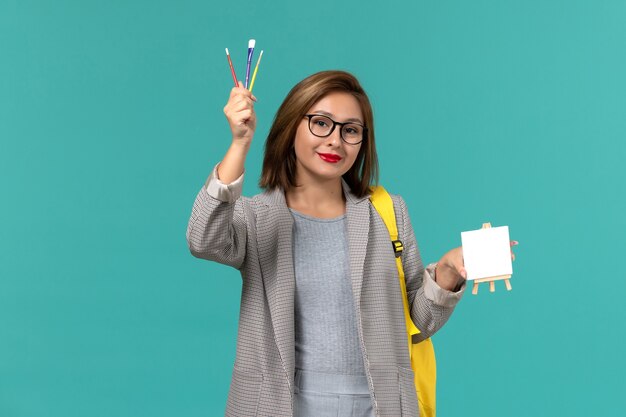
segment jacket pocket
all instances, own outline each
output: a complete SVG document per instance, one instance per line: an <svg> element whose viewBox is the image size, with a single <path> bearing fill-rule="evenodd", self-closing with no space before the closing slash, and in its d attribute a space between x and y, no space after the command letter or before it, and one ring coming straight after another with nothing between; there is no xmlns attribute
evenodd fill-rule
<svg viewBox="0 0 626 417"><path fill-rule="evenodd" d="M257 416L257 412L263 380L262 374L243 371L234 367L227 403L225 417L253 417Z"/></svg>
<svg viewBox="0 0 626 417"><path fill-rule="evenodd" d="M401 405L402 417L415 417L419 416L419 410L415 385L414 380L414 374L411 368L398 367L398 380Z"/></svg>

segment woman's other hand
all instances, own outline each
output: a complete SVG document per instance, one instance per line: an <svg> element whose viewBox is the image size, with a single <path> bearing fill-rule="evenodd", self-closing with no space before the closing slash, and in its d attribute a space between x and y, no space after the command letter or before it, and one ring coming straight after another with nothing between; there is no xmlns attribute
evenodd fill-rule
<svg viewBox="0 0 626 417"><path fill-rule="evenodd" d="M467 272L464 267L463 252L462 247L457 247L446 253L440 260L437 265L435 275L437 284L442 288L451 291L455 289L461 281L467 279ZM512 260L516 260L512 248L520 242L514 241L510 241L511 251L511 256Z"/></svg>

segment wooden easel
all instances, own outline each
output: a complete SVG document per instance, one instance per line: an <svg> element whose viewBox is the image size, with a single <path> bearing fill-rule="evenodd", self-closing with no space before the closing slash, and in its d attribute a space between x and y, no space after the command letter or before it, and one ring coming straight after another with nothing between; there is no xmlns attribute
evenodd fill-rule
<svg viewBox="0 0 626 417"><path fill-rule="evenodd" d="M490 292L495 292L495 281L504 280L507 289L509 292L512 288L509 280L511 277L511 275L502 275L498 276L482 278L474 280L474 286L473 284L472 294L475 295L478 293L478 284L485 282L489 282L489 286ZM491 223L484 223L481 229L491 228Z"/></svg>

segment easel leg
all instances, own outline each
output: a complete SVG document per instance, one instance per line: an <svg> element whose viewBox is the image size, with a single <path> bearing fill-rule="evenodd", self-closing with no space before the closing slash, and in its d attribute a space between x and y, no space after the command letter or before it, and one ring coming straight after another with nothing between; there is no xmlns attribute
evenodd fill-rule
<svg viewBox="0 0 626 417"><path fill-rule="evenodd" d="M489 282L490 286L490 292L495 292L495 282L493 281L491 281Z"/></svg>
<svg viewBox="0 0 626 417"><path fill-rule="evenodd" d="M474 282L472 293L472 294L476 295L478 292L478 283L476 282Z"/></svg>
<svg viewBox="0 0 626 417"><path fill-rule="evenodd" d="M510 291L512 290L512 287L508 278L507 280L506 278L505 282L507 290Z"/></svg>

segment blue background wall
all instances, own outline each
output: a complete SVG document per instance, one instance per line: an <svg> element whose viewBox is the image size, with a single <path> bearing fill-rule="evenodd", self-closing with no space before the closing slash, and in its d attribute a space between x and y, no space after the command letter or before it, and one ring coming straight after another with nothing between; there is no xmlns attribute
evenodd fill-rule
<svg viewBox="0 0 626 417"><path fill-rule="evenodd" d="M244 73L247 39L257 38L257 51L265 49L255 88L259 125L247 163L246 195L256 194L264 140L277 107L293 84L317 70L338 68L355 72L373 99L383 184L406 199L425 262L433 262L460 242L460 232L481 227L482 222L508 226L519 243L510 293L500 283L495 293L466 294L448 325L435 337L439 364L439 416L616 416L625 413L626 325L624 256L626 151L626 1L410 1L402 2L186 1L56 1L3 0L0 4L0 413L1 417L222 416L234 359L241 281L237 271L190 256L184 234L193 201L213 165L221 159L231 139L222 110L232 84L223 48L230 48L240 79Z"/></svg>

